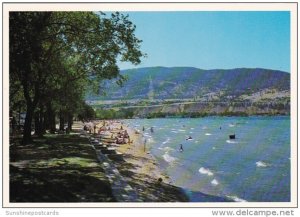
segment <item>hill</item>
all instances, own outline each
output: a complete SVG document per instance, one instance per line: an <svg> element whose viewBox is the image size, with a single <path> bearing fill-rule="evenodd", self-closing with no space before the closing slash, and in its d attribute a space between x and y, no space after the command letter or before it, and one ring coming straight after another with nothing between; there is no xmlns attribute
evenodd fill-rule
<svg viewBox="0 0 300 217"><path fill-rule="evenodd" d="M290 88L290 74L282 71L257 68L241 68L226 70L221 69L211 70L205 70L189 67L150 67L143 68L124 70L120 73L128 78L123 87L118 86L115 80L106 81L101 85L106 92L105 96L88 95L86 100L117 100L148 99L152 100L181 99L195 99L212 100L217 96L219 100L226 101L235 98L241 97L245 100L255 93L260 96L266 93L275 93L289 92Z"/></svg>
<svg viewBox="0 0 300 217"><path fill-rule="evenodd" d="M226 70L205 70L188 67L174 67L170 68L162 67L151 67L149 68L144 68L125 70L120 73L129 79L124 83L123 87L118 86L115 80L107 81L101 85L107 93L105 96L88 96L87 100L97 111L98 117L103 118L158 117L180 116L185 117L196 117L210 115L290 115L290 74L286 72L266 69L254 68L256 69L241 68Z"/></svg>

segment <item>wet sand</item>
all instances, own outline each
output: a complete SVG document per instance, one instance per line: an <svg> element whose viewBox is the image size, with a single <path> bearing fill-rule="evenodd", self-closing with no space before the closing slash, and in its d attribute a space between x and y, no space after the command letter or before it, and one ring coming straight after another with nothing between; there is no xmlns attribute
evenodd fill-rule
<svg viewBox="0 0 300 217"><path fill-rule="evenodd" d="M129 135L131 140L133 140L133 143L129 143L122 145L116 149L120 152L124 154L124 159L128 162L137 166L133 171L139 174L144 175L148 175L144 178L146 178L149 176L153 179L159 180L157 179L161 178L163 182L168 184L172 183L168 176L161 171L156 160L147 147L147 142L145 146L144 143L144 139L142 134L140 133L136 133L136 131L123 125L123 128L126 129Z"/></svg>
<svg viewBox="0 0 300 217"><path fill-rule="evenodd" d="M122 154L124 160L123 162L115 161L114 164L122 175L132 187L136 189L139 196L144 202L185 202L189 200L181 188L171 185L171 180L159 167L157 160L151 155L150 150L144 147L144 139L142 134L127 126L120 121L105 121L105 125L108 130L104 132L108 138L117 136L117 133L126 130L132 142L124 144L115 145L117 152ZM97 131L104 125L104 121L97 121Z"/></svg>

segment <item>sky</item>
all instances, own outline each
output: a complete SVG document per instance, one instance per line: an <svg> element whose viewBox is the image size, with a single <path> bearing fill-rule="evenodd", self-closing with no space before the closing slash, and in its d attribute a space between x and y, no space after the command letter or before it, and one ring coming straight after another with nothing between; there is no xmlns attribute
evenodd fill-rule
<svg viewBox="0 0 300 217"><path fill-rule="evenodd" d="M140 67L165 66L165 67L184 66L194 67L204 69L228 69L245 67L250 68L265 68L290 72L290 13L287 11L246 11L242 12L234 11L221 11L217 12L209 11L200 11L180 12L121 12L129 15L129 19L136 25L136 36L143 41L141 45L141 50L147 54L147 58L142 58L142 63L136 66L126 63L119 63L120 69L126 69Z"/></svg>

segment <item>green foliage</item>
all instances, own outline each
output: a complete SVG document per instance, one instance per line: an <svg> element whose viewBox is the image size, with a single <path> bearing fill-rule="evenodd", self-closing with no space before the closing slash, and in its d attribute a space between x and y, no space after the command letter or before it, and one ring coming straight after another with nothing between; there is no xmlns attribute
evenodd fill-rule
<svg viewBox="0 0 300 217"><path fill-rule="evenodd" d="M81 106L80 106L78 110L78 114L77 116L79 120L84 121L84 122L89 121L95 118L96 117L96 113L93 108L89 105L88 105L84 102L83 101Z"/></svg>
<svg viewBox="0 0 300 217"><path fill-rule="evenodd" d="M116 118L116 111L111 109L109 110L97 110L96 113L96 117L99 119L112 119Z"/></svg>
<svg viewBox="0 0 300 217"><path fill-rule="evenodd" d="M116 111L117 110L111 109L97 109L96 112L96 117L99 119L129 119L133 117L134 116L134 112L130 110L125 109Z"/></svg>
<svg viewBox="0 0 300 217"><path fill-rule="evenodd" d="M142 41L135 37L135 25L129 21L128 17L117 12L108 17L103 14L97 14L93 12L11 12L9 16L9 25L10 42L9 46L10 64L10 84L12 95L10 98L11 109L20 102L25 102L27 117L25 121L25 127L24 136L30 137L31 133L31 121L37 106L41 107L40 111L44 111L43 107L47 106L52 111L71 116L77 113L81 102L84 98L86 90L93 91L98 91L97 88L100 81L107 79L117 79L117 84L122 85L127 78L119 73L119 69L117 65L117 60L128 61L134 64L140 64L140 59L143 55L139 48ZM23 96L18 98L20 89Z"/></svg>
<svg viewBox="0 0 300 217"><path fill-rule="evenodd" d="M156 112L154 113L150 113L146 115L147 120L148 119L157 118L164 118L168 116L168 114L166 113L160 112Z"/></svg>
<svg viewBox="0 0 300 217"><path fill-rule="evenodd" d="M147 120L148 119L157 118L170 118L174 117L187 118L196 118L203 117L211 115L213 115L206 112L176 112L172 113L158 112L154 112L146 115Z"/></svg>
<svg viewBox="0 0 300 217"><path fill-rule="evenodd" d="M231 111L232 112L228 111L225 111L221 113L218 115L223 116L242 116L246 117L244 116L249 116L249 114L245 111L246 112L238 111L233 111L235 112Z"/></svg>

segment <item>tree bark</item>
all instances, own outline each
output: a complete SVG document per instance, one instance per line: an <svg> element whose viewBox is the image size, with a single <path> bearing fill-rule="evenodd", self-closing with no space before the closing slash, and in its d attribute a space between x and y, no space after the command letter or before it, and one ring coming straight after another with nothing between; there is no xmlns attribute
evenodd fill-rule
<svg viewBox="0 0 300 217"><path fill-rule="evenodd" d="M53 111L49 114L48 119L49 117L49 127L50 133L55 133L56 129L55 114Z"/></svg>
<svg viewBox="0 0 300 217"><path fill-rule="evenodd" d="M38 137L42 137L45 133L45 125L44 112L43 105L40 105L39 107L39 111L35 112L34 116L35 130L35 135L40 136Z"/></svg>
<svg viewBox="0 0 300 217"><path fill-rule="evenodd" d="M35 135L39 135L40 133L40 125L39 114L37 111L34 115L34 125L35 129L34 127L35 131Z"/></svg>
<svg viewBox="0 0 300 217"><path fill-rule="evenodd" d="M47 129L48 129L48 119L47 112L46 111L42 113L43 122L42 129L42 133L45 134Z"/></svg>
<svg viewBox="0 0 300 217"><path fill-rule="evenodd" d="M26 114L24 126L23 137L22 144L27 144L31 142L32 141L31 134L31 127L34 111L34 106L30 103L27 102L26 109Z"/></svg>
<svg viewBox="0 0 300 217"><path fill-rule="evenodd" d="M56 130L55 113L52 108L52 107L51 103L47 103L46 108L47 108L46 117L47 115L46 122L46 129L50 130L51 131L49 132L54 134Z"/></svg>
<svg viewBox="0 0 300 217"><path fill-rule="evenodd" d="M59 116L60 120L60 124L59 129L64 131L64 124L65 120L64 117L64 113L61 109L60 111L60 118Z"/></svg>
<svg viewBox="0 0 300 217"><path fill-rule="evenodd" d="M72 131L73 119L73 115L69 113L68 116L68 130L71 131Z"/></svg>
<svg viewBox="0 0 300 217"><path fill-rule="evenodd" d="M22 82L24 89L24 95L26 102L26 115L25 119L23 137L22 144L27 144L31 142L32 141L31 134L31 129L32 121L34 114L34 112L38 102L40 94L39 91L39 83L36 82L34 86L35 86L34 93L35 91L35 94L33 100L31 99L28 88L27 78L25 75L25 79Z"/></svg>
<svg viewBox="0 0 300 217"><path fill-rule="evenodd" d="M45 117L44 110L44 106L42 105L40 106L39 117L39 134L38 132L39 137L42 137L45 133L45 120L44 115Z"/></svg>

